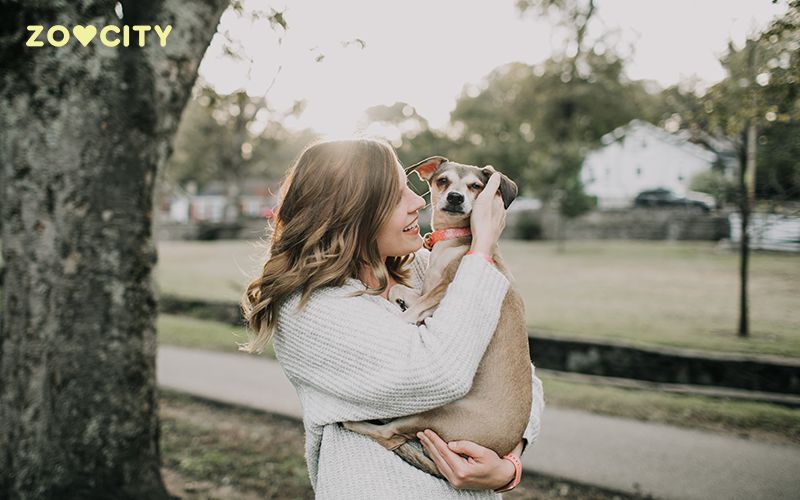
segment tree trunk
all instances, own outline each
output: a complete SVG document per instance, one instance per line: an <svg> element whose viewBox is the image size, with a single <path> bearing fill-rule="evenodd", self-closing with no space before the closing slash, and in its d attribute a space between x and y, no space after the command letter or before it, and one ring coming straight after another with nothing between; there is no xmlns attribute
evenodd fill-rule
<svg viewBox="0 0 800 500"><path fill-rule="evenodd" d="M741 214L740 268L740 312L738 330L738 337L749 337L748 298L748 283L749 237L748 230L750 210L749 196L746 178L748 164L749 150L749 142L746 136L743 139L745 151L740 151L739 186L739 206ZM744 135L749 134L750 126L745 129ZM755 180L751 178L751 183Z"/></svg>
<svg viewBox="0 0 800 500"><path fill-rule="evenodd" d="M176 0L122 0L123 19L115 15L116 0L87 0L80 2L11 0L0 5L0 157L0 181L4 270L0 343L0 499L168 499L159 471L157 396L155 376L156 333L155 246L152 235L155 185L170 151L173 136L196 77L198 67L228 0L189 3ZM102 45L99 32L106 26L152 26L140 48L138 32L131 31L130 44ZM71 36L61 48L49 45L46 34L53 25L66 26ZM73 26L95 25L98 35L84 47L73 35ZM31 25L42 25L41 47L26 47ZM154 26L173 26L162 48ZM106 37L122 39L122 32Z"/></svg>

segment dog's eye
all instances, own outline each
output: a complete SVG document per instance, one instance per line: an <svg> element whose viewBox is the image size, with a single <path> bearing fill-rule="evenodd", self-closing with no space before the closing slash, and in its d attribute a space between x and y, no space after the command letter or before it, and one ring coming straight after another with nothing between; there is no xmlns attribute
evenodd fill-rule
<svg viewBox="0 0 800 500"><path fill-rule="evenodd" d="M482 190L484 186L480 184L476 183L474 183L468 187L472 188L470 189L478 190Z"/></svg>
<svg viewBox="0 0 800 500"><path fill-rule="evenodd" d="M446 187L449 183L448 179L446 177L442 177L437 180L437 185L441 187Z"/></svg>

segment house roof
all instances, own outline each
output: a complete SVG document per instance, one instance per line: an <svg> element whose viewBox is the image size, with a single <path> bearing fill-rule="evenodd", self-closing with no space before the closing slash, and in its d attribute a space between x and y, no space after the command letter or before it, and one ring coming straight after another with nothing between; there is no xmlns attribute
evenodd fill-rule
<svg viewBox="0 0 800 500"><path fill-rule="evenodd" d="M605 135L601 138L601 142L606 146L610 145L618 141L623 141L626 136L630 135L634 132L642 132L663 142L685 151L704 160L714 162L718 153L693 141L684 134L672 134L650 123L640 120L632 120L631 122Z"/></svg>

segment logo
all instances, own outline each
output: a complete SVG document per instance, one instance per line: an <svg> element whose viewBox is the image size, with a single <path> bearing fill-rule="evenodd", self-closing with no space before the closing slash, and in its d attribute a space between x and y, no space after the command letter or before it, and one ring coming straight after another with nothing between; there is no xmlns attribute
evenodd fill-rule
<svg viewBox="0 0 800 500"><path fill-rule="evenodd" d="M146 43L145 35L154 27L141 25L130 26L126 25L121 28L113 25L105 26L100 32L99 39L102 44L108 47L115 47L121 43L125 48L131 44L131 30L138 34L138 44L142 48ZM48 30L46 36L47 43L55 47L61 47L67 44L71 37L70 32L65 26L55 25ZM89 26L74 26L71 34L85 47L97 36L97 28L89 24ZM31 47L41 47L46 43L39 38L45 27L33 25L26 28L32 33L25 45ZM167 38L173 26L169 25L164 29L157 25L153 29L158 36L161 46L165 47ZM133 38L137 38L135 33Z"/></svg>

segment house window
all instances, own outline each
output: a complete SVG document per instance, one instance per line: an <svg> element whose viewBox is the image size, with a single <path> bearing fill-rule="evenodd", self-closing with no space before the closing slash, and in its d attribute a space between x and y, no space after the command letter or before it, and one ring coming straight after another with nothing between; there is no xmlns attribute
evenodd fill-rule
<svg viewBox="0 0 800 500"><path fill-rule="evenodd" d="M636 173L638 178L639 177L641 176L641 168L637 168Z"/></svg>

